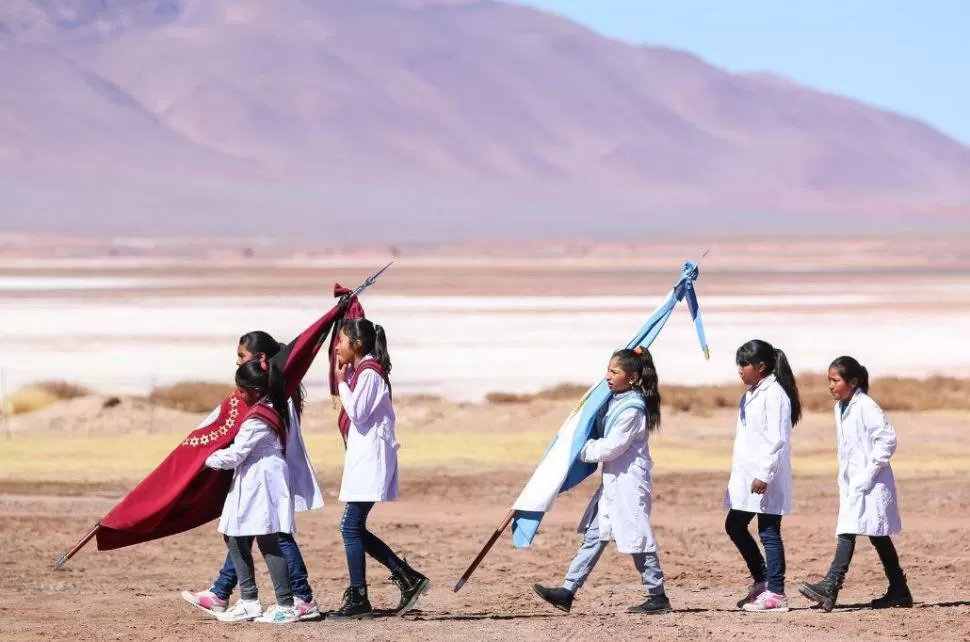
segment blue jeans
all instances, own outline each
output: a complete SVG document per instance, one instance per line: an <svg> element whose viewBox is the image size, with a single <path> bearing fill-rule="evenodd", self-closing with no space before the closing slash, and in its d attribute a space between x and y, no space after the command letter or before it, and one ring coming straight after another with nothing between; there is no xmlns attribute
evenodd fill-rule
<svg viewBox="0 0 970 642"><path fill-rule="evenodd" d="M350 575L350 587L355 588L366 588L366 569L365 552L386 567L393 573L397 571L403 563L384 542L367 530L366 519L374 504L373 502L347 502L340 526Z"/></svg>
<svg viewBox="0 0 970 642"><path fill-rule="evenodd" d="M308 572L301 554L292 534L280 533L279 538L280 549L288 567L292 595L306 601L312 601L313 597L312 590L308 582ZM217 579L210 590L221 599L227 600L238 583L238 577L230 555L228 555Z"/></svg>
<svg viewBox="0 0 970 642"><path fill-rule="evenodd" d="M740 552L754 581L758 583L766 582L769 591L784 595L785 572L786 568L784 547L781 535L781 515L759 514L731 509L728 513L725 524L725 530ZM758 520L758 533L764 549L764 557L748 529L750 523L757 514Z"/></svg>

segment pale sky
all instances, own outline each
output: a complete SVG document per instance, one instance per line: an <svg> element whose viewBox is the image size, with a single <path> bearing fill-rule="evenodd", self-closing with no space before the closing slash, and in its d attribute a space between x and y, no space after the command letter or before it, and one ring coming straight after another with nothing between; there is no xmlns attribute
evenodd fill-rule
<svg viewBox="0 0 970 642"><path fill-rule="evenodd" d="M970 146L970 0L704 0L516 0L526 4L563 14L608 36L642 44L662 45L689 51L715 65L733 71L769 71L819 89L856 98L870 104L918 118Z"/></svg>

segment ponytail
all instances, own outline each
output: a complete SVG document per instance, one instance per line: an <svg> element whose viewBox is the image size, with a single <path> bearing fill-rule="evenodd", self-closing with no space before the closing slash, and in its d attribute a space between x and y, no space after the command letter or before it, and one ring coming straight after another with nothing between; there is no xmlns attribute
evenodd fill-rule
<svg viewBox="0 0 970 642"><path fill-rule="evenodd" d="M260 361L255 359L238 366L235 377L236 386L254 391L269 399L273 408L279 415L283 424L284 434L278 435L285 448L286 438L285 432L291 427L291 418L285 392L284 380L282 371L278 365L271 361Z"/></svg>
<svg viewBox="0 0 970 642"><path fill-rule="evenodd" d="M645 403L648 432L658 431L661 423L661 401L658 376L651 354L648 349L639 347L635 349L623 349L615 352L612 356L616 361L620 368L626 372L639 374L639 379L633 388L641 395Z"/></svg>
<svg viewBox="0 0 970 642"><path fill-rule="evenodd" d="M790 401L791 411L791 421L793 426L799 422L802 413L800 399L794 374L785 354L781 349L775 349L775 363L773 371L777 381L781 386L787 395Z"/></svg>
<svg viewBox="0 0 970 642"><path fill-rule="evenodd" d="M793 426L797 424L801 417L802 410L795 377L786 356L782 350L776 348L767 342L755 339L748 342L739 347L736 353L736 362L738 366L765 364L765 374L774 374L777 381L789 398L791 409L791 421Z"/></svg>
<svg viewBox="0 0 970 642"><path fill-rule="evenodd" d="M841 378L848 383L856 382L856 385L863 393L868 394L869 388L869 374L867 369L853 357L849 356L840 356L831 363L829 368L837 370Z"/></svg>
<svg viewBox="0 0 970 642"><path fill-rule="evenodd" d="M284 343L278 341L265 331L258 330L249 332L240 336L238 343L250 353L257 357L262 354L269 365L271 359L287 347ZM306 394L305 387L301 384L292 398L298 418L302 416L303 409L305 404ZM280 408L274 400L274 407ZM282 372L278 375L282 379Z"/></svg>
<svg viewBox="0 0 970 642"><path fill-rule="evenodd" d="M392 366L389 355L386 334L384 328L380 325L374 325L375 335L375 340L373 350L374 357L381 366L386 376L389 376Z"/></svg>

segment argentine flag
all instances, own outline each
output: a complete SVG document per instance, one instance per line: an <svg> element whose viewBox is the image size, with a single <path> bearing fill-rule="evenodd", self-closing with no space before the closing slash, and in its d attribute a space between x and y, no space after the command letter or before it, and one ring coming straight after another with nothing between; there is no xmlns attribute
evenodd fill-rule
<svg viewBox="0 0 970 642"><path fill-rule="evenodd" d="M583 462L578 459L579 451L593 433L597 415L608 402L610 391L604 378L599 380L585 394L563 423L532 476L513 506L512 532L514 545L519 548L529 547L537 531L542 517L551 507L558 494L568 491L580 483L596 470L597 465ZM649 347L662 329L677 303L686 298L705 357L710 357L693 283L699 276L698 265L689 261L683 266L680 278L664 301L629 342L626 348Z"/></svg>

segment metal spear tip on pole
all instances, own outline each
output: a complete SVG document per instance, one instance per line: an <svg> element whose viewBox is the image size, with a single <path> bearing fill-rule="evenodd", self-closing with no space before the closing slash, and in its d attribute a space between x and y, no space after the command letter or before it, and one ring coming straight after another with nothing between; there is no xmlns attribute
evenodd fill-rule
<svg viewBox="0 0 970 642"><path fill-rule="evenodd" d="M376 282L376 281L382 274L385 271L395 262L391 261L370 276L349 295L349 299L356 296L365 289Z"/></svg>

